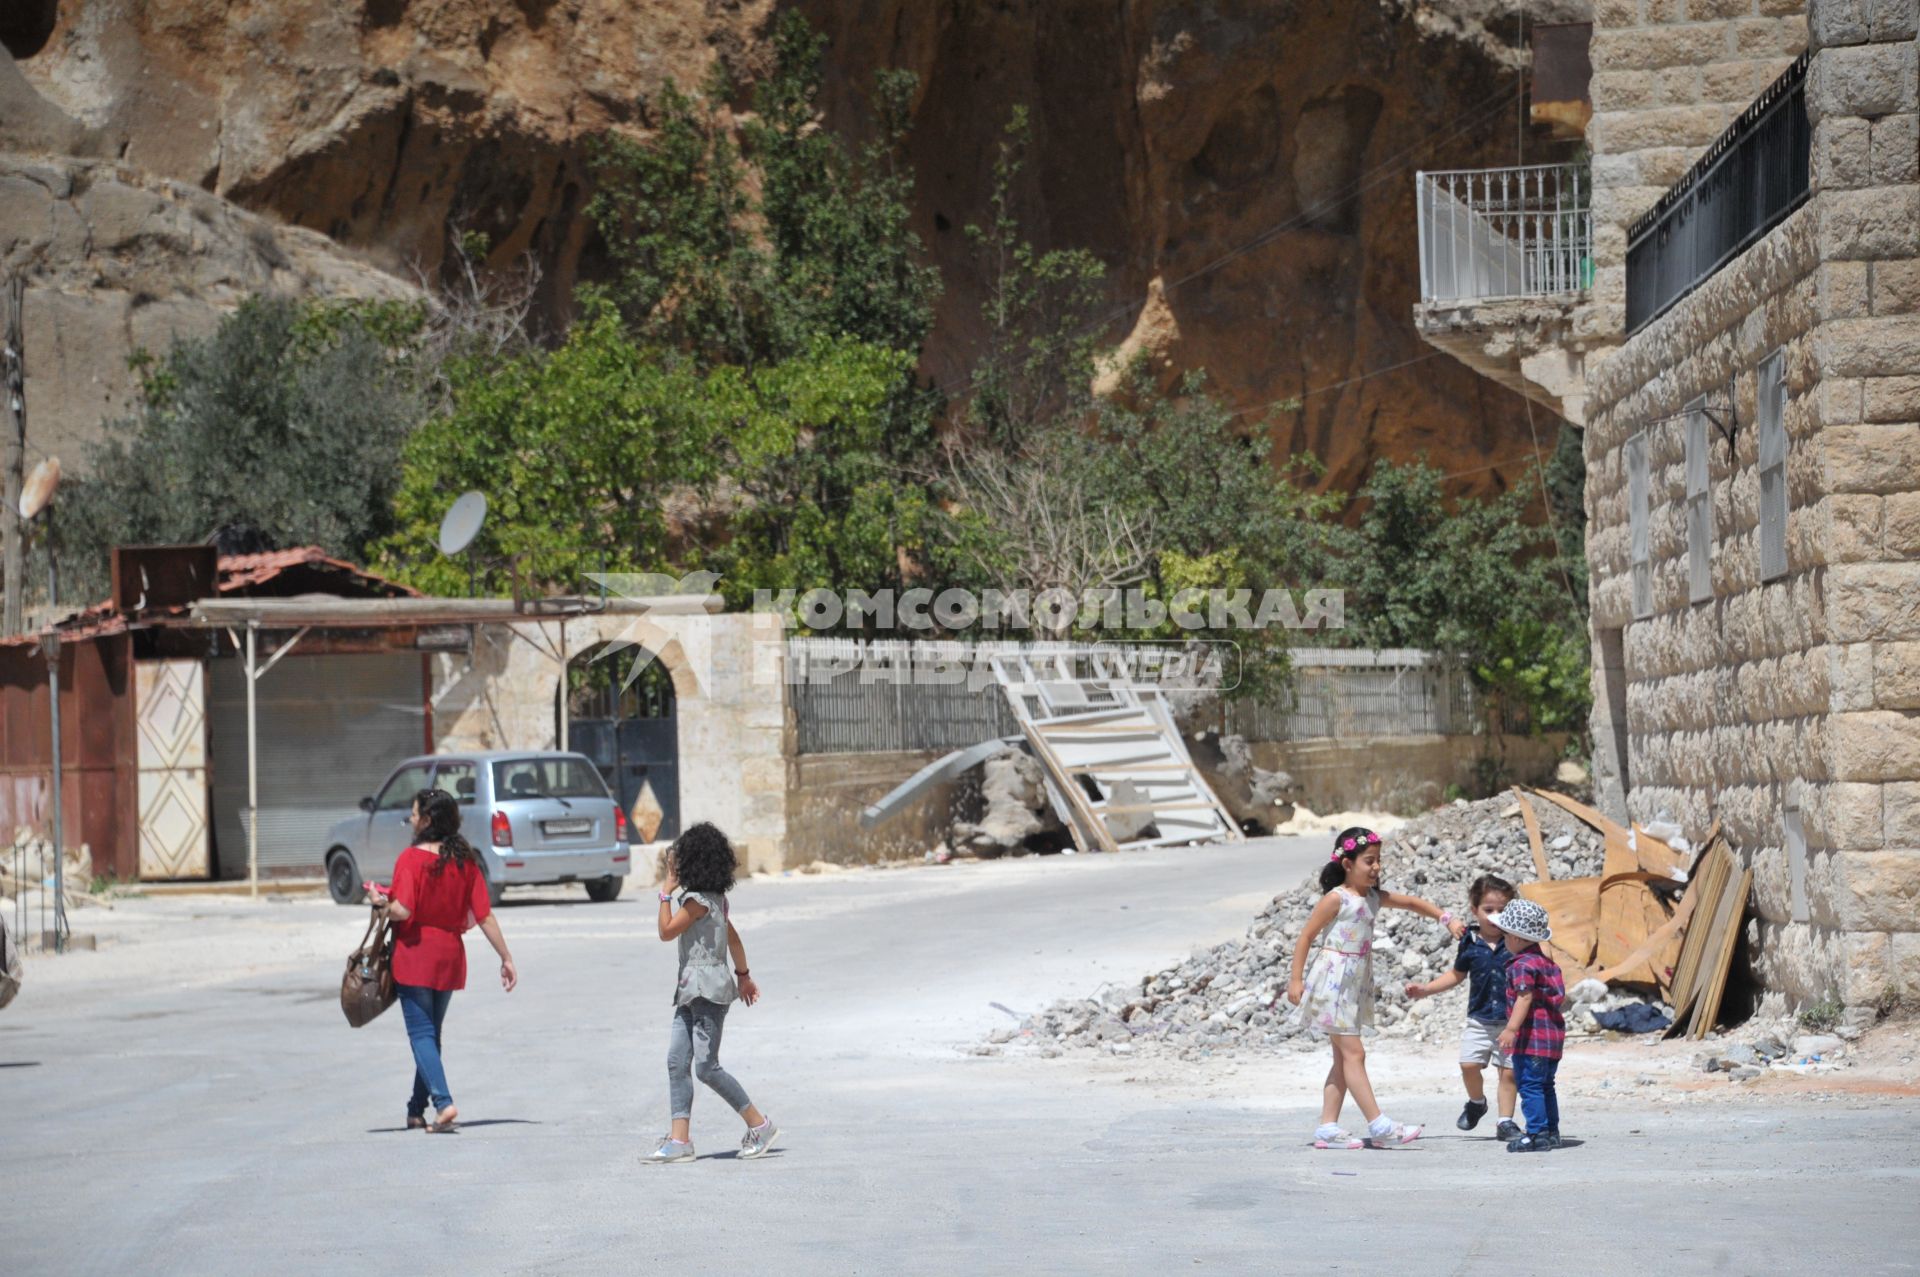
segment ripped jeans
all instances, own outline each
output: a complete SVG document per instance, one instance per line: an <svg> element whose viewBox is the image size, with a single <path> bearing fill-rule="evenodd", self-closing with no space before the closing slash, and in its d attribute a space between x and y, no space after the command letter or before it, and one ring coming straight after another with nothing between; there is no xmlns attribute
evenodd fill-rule
<svg viewBox="0 0 1920 1277"><path fill-rule="evenodd" d="M712 1089L738 1113L744 1114L751 1104L742 1087L721 1065L718 1058L727 1006L702 999L675 1007L667 1062L670 1088L671 1116L674 1120L690 1119L695 1077Z"/></svg>

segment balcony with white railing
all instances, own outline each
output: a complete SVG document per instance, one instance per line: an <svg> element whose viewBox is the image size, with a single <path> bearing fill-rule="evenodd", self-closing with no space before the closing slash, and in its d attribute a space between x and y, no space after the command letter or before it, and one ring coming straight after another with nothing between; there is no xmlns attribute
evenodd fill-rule
<svg viewBox="0 0 1920 1277"><path fill-rule="evenodd" d="M1585 291L1592 276L1592 217L1588 179L1583 166L1562 164L1493 169L1420 172L1416 179L1422 302L1444 304L1512 298L1572 298Z"/></svg>
<svg viewBox="0 0 1920 1277"><path fill-rule="evenodd" d="M1593 277L1593 224L1590 180L1585 166L1571 163L1488 169L1419 172L1416 177L1416 210L1421 289L1414 319L1424 338L1487 376L1576 423L1583 418L1585 352L1582 342L1573 339L1575 311L1586 304Z"/></svg>

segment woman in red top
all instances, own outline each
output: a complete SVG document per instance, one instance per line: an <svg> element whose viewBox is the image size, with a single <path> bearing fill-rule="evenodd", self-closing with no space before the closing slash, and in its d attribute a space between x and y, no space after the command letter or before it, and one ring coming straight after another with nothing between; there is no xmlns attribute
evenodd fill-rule
<svg viewBox="0 0 1920 1277"><path fill-rule="evenodd" d="M372 899L396 925L392 972L417 1067L407 1111L409 1128L422 1127L438 1133L452 1128L458 1115L448 1090L440 1052L442 1026L453 991L465 988L466 962L462 933L477 923L500 958L502 987L510 993L517 984L517 972L498 923L491 913L486 882L476 851L459 832L460 813L456 798L442 790L428 789L416 795L410 819L419 841L399 856L390 893L375 892ZM429 1098L436 1113L430 1125L425 1116Z"/></svg>

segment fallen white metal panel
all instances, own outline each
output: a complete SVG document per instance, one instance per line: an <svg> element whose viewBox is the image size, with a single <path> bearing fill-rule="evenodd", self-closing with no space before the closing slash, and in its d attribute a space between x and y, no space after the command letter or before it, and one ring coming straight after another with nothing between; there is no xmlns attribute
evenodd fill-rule
<svg viewBox="0 0 1920 1277"><path fill-rule="evenodd" d="M1121 847L1241 840L1241 831L1201 776L1185 746L1161 688L1117 678L1097 655L1009 653L992 657L992 667L1036 758L1040 761L1068 827L1083 847L1117 850Z"/></svg>

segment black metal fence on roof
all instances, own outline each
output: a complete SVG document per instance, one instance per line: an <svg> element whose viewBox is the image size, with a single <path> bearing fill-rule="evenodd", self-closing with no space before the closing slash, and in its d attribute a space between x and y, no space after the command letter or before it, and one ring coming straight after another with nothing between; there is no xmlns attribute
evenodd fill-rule
<svg viewBox="0 0 1920 1277"><path fill-rule="evenodd" d="M1666 311L1792 213L1808 197L1810 182L1810 133L1805 94L1809 55L1804 53L1753 102L1655 206L1630 226L1627 259L1626 330L1631 336Z"/></svg>

